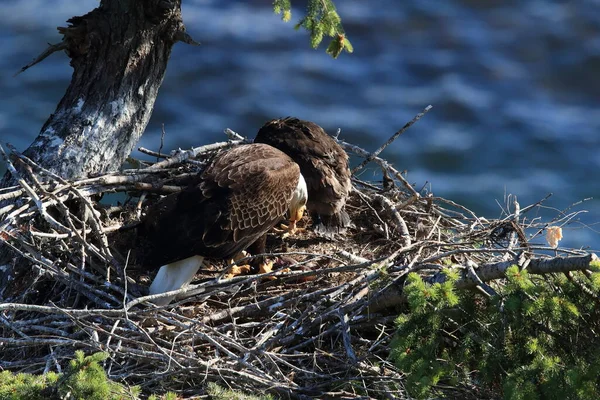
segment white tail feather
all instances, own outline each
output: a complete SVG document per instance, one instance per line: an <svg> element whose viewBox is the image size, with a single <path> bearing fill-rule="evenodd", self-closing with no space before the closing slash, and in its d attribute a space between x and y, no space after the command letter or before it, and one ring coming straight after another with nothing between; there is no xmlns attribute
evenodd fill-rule
<svg viewBox="0 0 600 400"><path fill-rule="evenodd" d="M202 264L203 257L199 256L195 256L162 266L153 281L149 289L150 295L163 293L179 289L188 285ZM168 296L153 301L154 304L161 306L168 304L176 296Z"/></svg>

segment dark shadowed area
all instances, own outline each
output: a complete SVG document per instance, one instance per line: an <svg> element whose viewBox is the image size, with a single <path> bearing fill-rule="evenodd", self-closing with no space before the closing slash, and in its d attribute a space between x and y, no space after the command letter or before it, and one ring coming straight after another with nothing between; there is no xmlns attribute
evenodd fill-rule
<svg viewBox="0 0 600 400"><path fill-rule="evenodd" d="M522 207L553 193L544 216L553 216L577 201L594 197L569 211L587 210L563 228L565 238L561 246L600 248L600 180L597 173L600 167L600 79L600 4L596 1L563 2L529 1L421 1L417 2L338 0L338 10L356 53L332 60L323 49L311 50L306 32L293 30L293 23L282 23L267 1L183 0L183 15L189 33L203 45L197 48L178 43L175 48L152 117L140 145L154 149L159 148L162 123L166 130L164 149L185 148L225 139L222 130L227 127L251 138L267 119L290 115L315 121L331 133L341 127L341 138L373 151L429 103L435 108L381 154L401 170L407 169L410 182L467 206L486 217L498 217L505 206L506 193L516 194ZM63 95L72 71L64 54L55 54L16 78L12 75L47 47L61 39L55 28L66 24L68 18L88 12L99 4L97 0L74 1L2 0L0 10L0 143L8 142L22 150L28 146ZM361 175L364 180L380 179L378 169L372 165ZM302 11L296 8L291 21L297 21Z"/></svg>

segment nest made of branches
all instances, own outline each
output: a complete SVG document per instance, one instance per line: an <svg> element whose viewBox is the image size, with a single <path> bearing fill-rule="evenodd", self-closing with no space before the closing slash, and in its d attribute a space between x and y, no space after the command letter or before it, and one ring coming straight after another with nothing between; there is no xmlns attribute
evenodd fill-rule
<svg viewBox="0 0 600 400"><path fill-rule="evenodd" d="M366 160L352 172L354 189L346 208L355 226L346 234L329 241L312 233L309 216L302 220L307 231L285 239L272 234L267 245L272 258L290 268L260 275L224 277L228 266L224 264L202 271L192 285L181 290L177 302L159 309L147 301L148 272L135 263L135 248L131 248L133 228L148 204L165 194L176 192L218 151L247 141L229 130L230 140L166 155L144 151L163 160L152 163L141 163L120 172L76 181L64 180L13 150L5 159L17 185L0 190L0 237L5 255L0 290L0 368L37 373L59 368L78 349L108 352L110 356L105 366L110 378L150 390L173 390L185 396L201 395L206 382L215 381L224 386L255 393L267 390L285 397L350 398L359 392L377 398L406 396L402 388L403 374L388 360L390 341L395 331L394 320L404 306L402 286L407 273L417 271L431 282L444 280L443 267L456 269L462 274L456 286L494 292L488 282L501 278L509 265L527 266L531 273L558 272L585 268L595 256L584 251L549 247L542 240L546 227L567 224L577 213L564 213L551 222L527 218L527 213L542 203L520 208L514 200L501 219L488 220L453 202L416 189L388 162L354 145L338 141L350 154ZM381 169L383 180L364 183L357 174L367 161ZM463 388L462 398L471 392Z"/></svg>

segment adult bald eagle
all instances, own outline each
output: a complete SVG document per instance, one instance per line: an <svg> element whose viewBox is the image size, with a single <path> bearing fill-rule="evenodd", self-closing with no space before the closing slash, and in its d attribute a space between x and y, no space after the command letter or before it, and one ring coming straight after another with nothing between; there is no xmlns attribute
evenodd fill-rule
<svg viewBox="0 0 600 400"><path fill-rule="evenodd" d="M197 177L197 181L179 193L166 196L149 209L143 222L138 231L138 235L143 253L141 263L146 267L160 269L150 287L150 294L162 293L178 289L189 284L205 259L230 259L267 233L290 210L291 219L301 216L306 203L307 189L299 167L291 158L279 150L265 144L251 144L235 147L217 155L210 165ZM172 300L173 296L154 301L158 305L166 305Z"/></svg>
<svg viewBox="0 0 600 400"><path fill-rule="evenodd" d="M349 216L345 210L345 205L351 189L351 175L348 164L348 155L321 127L313 122L288 117L281 119L275 119L268 122L260 129L254 141L256 143L265 143L281 150L291 157L300 167L301 172L306 181L308 190L308 200L307 207L315 223L314 227L316 232L330 237L333 233L343 233L351 224Z"/></svg>

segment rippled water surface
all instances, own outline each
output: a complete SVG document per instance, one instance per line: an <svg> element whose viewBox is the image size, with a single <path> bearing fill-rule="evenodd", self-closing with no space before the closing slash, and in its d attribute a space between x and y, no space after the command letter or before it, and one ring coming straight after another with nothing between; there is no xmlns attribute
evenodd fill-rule
<svg viewBox="0 0 600 400"><path fill-rule="evenodd" d="M418 2L337 0L338 9L356 53L333 60L322 49L310 50L307 35L280 21L270 10L270 1L183 0L183 16L189 33L203 46L176 45L151 119L140 145L157 149L163 122L167 130L165 148L188 147L222 139L225 126L251 137L267 118L290 115L316 121L331 132L341 127L341 137L372 151L428 104L435 108L382 153L401 170L408 170L409 181L428 186L437 195L447 197L489 217L499 217L506 193L516 194L522 207L553 193L545 205L561 210L583 199L595 197L572 210L589 210L578 216L579 222L565 226L565 246L600 248L599 227L593 224L600 221L600 104L600 1L444 1L422 0ZM24 149L31 142L64 93L72 71L64 54L55 54L16 78L13 74L50 44L61 40L55 28L74 15L80 15L98 6L97 0L1 0L0 9L0 140ZM378 170L372 166L362 177L373 180ZM557 211L549 209L543 215L557 215ZM302 15L297 8L293 20Z"/></svg>

